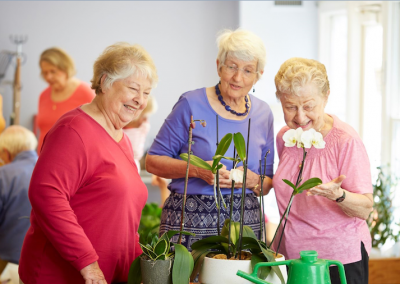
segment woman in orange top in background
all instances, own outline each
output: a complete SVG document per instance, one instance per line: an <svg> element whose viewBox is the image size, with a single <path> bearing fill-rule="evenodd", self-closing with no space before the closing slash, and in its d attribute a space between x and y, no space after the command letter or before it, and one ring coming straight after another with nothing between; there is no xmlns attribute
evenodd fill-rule
<svg viewBox="0 0 400 284"><path fill-rule="evenodd" d="M39 62L41 70L41 77L50 85L40 95L38 112L36 120L37 127L40 132L38 142L37 152L40 154L41 149L45 135L60 117L68 111L73 109L83 104L91 102L95 95L89 85L72 76L76 74L74 63L72 59L66 52L59 48L54 47L46 50L41 54Z"/></svg>

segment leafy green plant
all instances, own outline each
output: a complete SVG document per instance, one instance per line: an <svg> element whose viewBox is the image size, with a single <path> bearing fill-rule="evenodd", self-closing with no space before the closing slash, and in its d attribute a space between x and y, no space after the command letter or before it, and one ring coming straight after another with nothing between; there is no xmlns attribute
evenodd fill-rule
<svg viewBox="0 0 400 284"><path fill-rule="evenodd" d="M139 242L142 243L146 243L146 239L150 232L151 233L157 233L158 235L159 229L162 210L156 203L151 203L149 204L145 204L144 208L143 208L139 226L138 231L138 233L140 237Z"/></svg>
<svg viewBox="0 0 400 284"><path fill-rule="evenodd" d="M234 255L238 253L240 249L239 247L240 231L240 222L231 222L228 218L225 222L220 236L212 236L198 241L192 244L192 254L194 261L194 268L190 279L194 279L199 272L205 257L211 254L223 254L227 255L231 254ZM248 226L243 226L242 243L242 249L250 251L252 255L251 258L251 264L253 269L258 262L275 262L275 252L267 248L265 243L257 239L252 229ZM275 266L270 267L263 267L258 273L258 277L264 279L269 275L271 268L281 281L282 284L284 283L284 279L279 267ZM229 224L231 228L229 230Z"/></svg>
<svg viewBox="0 0 400 284"><path fill-rule="evenodd" d="M385 244L389 240L399 241L400 219L396 224L393 215L394 209L392 206L392 202L394 195L394 190L397 183L390 174L386 175L383 171L382 167L378 167L379 171L377 179L373 187L374 209L367 220L370 230L372 241L372 247L379 247ZM393 229L397 226L397 230Z"/></svg>
<svg viewBox="0 0 400 284"><path fill-rule="evenodd" d="M187 284L194 266L193 258L184 245L172 243L171 238L176 234L181 233L187 235L195 235L188 232L168 231L159 238L157 233L151 232L147 235L144 242L140 243L143 253L132 262L129 272L128 284L140 284L142 280L140 262L142 258L154 261L161 260L173 260L172 269L172 279L174 284ZM173 246L174 250L171 249Z"/></svg>

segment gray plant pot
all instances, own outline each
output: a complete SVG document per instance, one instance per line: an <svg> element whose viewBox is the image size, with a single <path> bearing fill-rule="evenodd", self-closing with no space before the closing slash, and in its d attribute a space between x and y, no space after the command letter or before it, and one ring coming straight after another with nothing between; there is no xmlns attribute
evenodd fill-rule
<svg viewBox="0 0 400 284"><path fill-rule="evenodd" d="M143 284L172 284L172 269L173 259L165 260L157 260L155 261L151 260L147 260L142 257L140 262L141 266L142 280Z"/></svg>

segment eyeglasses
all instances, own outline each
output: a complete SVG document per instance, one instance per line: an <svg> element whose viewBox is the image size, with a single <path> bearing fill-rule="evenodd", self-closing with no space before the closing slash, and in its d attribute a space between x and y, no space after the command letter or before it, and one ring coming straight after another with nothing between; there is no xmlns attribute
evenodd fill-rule
<svg viewBox="0 0 400 284"><path fill-rule="evenodd" d="M222 64L222 66L225 66L225 72L230 75L234 75L235 74L239 71L241 71L244 77L247 78L252 78L259 72L255 71L248 67L242 68L238 68L235 64L229 65Z"/></svg>

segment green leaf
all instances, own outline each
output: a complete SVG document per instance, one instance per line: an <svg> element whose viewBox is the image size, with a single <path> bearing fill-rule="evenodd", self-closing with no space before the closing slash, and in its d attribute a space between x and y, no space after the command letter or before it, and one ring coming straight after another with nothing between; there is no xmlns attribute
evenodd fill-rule
<svg viewBox="0 0 400 284"><path fill-rule="evenodd" d="M263 257L257 254L252 254L251 261L252 270L254 270L256 264L262 262L266 262L266 261L265 257ZM257 275L260 279L266 279L270 272L271 268L272 267L264 266L258 270Z"/></svg>
<svg viewBox="0 0 400 284"><path fill-rule="evenodd" d="M128 279L128 284L141 284L142 281L141 270L140 262L141 256L138 256L132 263L129 270Z"/></svg>
<svg viewBox="0 0 400 284"><path fill-rule="evenodd" d="M166 240L163 239L159 241L154 248L153 252L158 256L163 255L164 255L168 252L167 249L169 248Z"/></svg>
<svg viewBox="0 0 400 284"><path fill-rule="evenodd" d="M197 249L206 244L228 243L228 239L226 237L218 236L211 236L195 242L194 242L191 247L193 251L194 250Z"/></svg>
<svg viewBox="0 0 400 284"><path fill-rule="evenodd" d="M173 268L172 275L173 283L176 284L188 284L190 276L193 270L194 264L192 255L190 254L185 246L178 244L174 244L175 250L175 255Z"/></svg>
<svg viewBox="0 0 400 284"><path fill-rule="evenodd" d="M191 155L190 158L190 164L191 164L198 167L208 170L212 170L212 167L206 162L202 159L194 155ZM188 159L188 155L187 153L183 153L179 156L183 159L181 160L187 161Z"/></svg>
<svg viewBox="0 0 400 284"><path fill-rule="evenodd" d="M229 148L232 141L232 134L230 133L228 133L221 139L215 153L215 155L225 155L226 152Z"/></svg>
<svg viewBox="0 0 400 284"><path fill-rule="evenodd" d="M298 188L298 193L300 193L304 190L306 190L312 188L321 184L322 184L322 180L318 178L311 178L306 181L300 186Z"/></svg>
<svg viewBox="0 0 400 284"><path fill-rule="evenodd" d="M288 180L286 179L281 179L292 188L293 188L294 191L298 190L297 189L295 185Z"/></svg>
<svg viewBox="0 0 400 284"><path fill-rule="evenodd" d="M147 255L150 259L155 260L157 256L152 250L151 248L149 249L148 247L144 246L141 244L140 245L142 249L143 253L143 254Z"/></svg>
<svg viewBox="0 0 400 284"><path fill-rule="evenodd" d="M245 161L246 159L246 146L245 141L241 133L239 132L233 135L234 144L238 154L242 161Z"/></svg>
<svg viewBox="0 0 400 284"><path fill-rule="evenodd" d="M252 229L250 228L252 227L247 226L243 226L243 237L249 237L253 238L257 240L257 238L254 233Z"/></svg>
<svg viewBox="0 0 400 284"><path fill-rule="evenodd" d="M168 238L169 241L174 235L181 233L179 232L181 232L183 233L181 234L195 236L195 234L190 232L184 231L179 231L169 230L169 231L163 234L161 238L165 237L164 236Z"/></svg>

